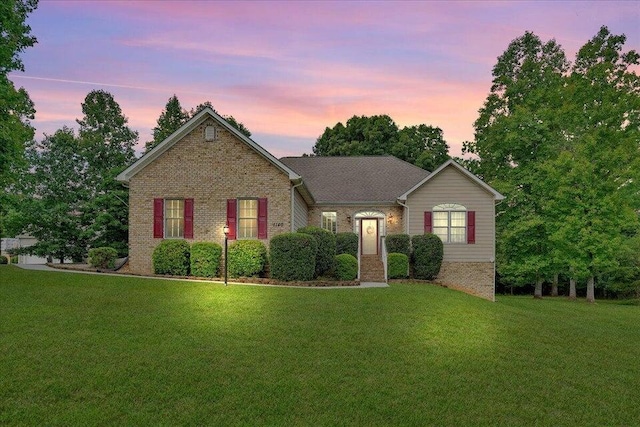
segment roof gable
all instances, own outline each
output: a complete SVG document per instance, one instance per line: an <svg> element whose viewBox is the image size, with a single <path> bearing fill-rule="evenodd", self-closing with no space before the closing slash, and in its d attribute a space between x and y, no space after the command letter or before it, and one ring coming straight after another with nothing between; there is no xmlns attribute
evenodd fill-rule
<svg viewBox="0 0 640 427"><path fill-rule="evenodd" d="M130 179L177 143L188 134L209 118L212 118L223 127L252 149L279 169L288 175L290 180L299 180L301 177L295 172L276 158L262 147L251 139L247 137L231 125L223 118L213 111L210 107L206 107L193 117L177 130L117 176L116 180L123 183L129 183Z"/></svg>
<svg viewBox="0 0 640 427"><path fill-rule="evenodd" d="M495 200L501 200L505 197L475 175L460 165L452 159L451 159L441 165L424 179L415 185L399 197L397 198L400 200L407 200L408 196L416 190L435 177L448 167L453 167L467 177L473 182L493 196Z"/></svg>

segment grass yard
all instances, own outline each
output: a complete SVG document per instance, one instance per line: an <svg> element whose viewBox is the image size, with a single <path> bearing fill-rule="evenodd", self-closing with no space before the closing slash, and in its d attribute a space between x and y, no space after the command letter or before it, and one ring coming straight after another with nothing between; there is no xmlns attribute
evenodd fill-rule
<svg viewBox="0 0 640 427"><path fill-rule="evenodd" d="M437 425L441 426L520 425L630 426L640 424L640 307L600 302L594 305L557 299L537 301L530 297L501 297L493 303L439 287L427 285L393 285L389 288L357 289L316 289L238 286L53 272L24 271L10 266L0 266L0 425L357 425L376 426Z"/></svg>

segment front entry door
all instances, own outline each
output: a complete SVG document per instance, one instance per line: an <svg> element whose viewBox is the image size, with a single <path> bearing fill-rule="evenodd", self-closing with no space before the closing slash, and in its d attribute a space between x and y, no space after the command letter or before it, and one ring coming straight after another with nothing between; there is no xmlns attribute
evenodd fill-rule
<svg viewBox="0 0 640 427"><path fill-rule="evenodd" d="M360 226L361 239L362 255L374 255L378 254L378 219L362 219Z"/></svg>

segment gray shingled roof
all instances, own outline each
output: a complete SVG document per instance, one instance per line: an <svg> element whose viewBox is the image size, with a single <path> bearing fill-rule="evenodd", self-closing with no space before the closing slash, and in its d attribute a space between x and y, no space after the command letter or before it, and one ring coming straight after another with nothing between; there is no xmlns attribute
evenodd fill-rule
<svg viewBox="0 0 640 427"><path fill-rule="evenodd" d="M392 156L355 156L351 157L285 157L278 160L301 176L308 190L313 196L317 203L395 202L397 198L429 175L429 172Z"/></svg>

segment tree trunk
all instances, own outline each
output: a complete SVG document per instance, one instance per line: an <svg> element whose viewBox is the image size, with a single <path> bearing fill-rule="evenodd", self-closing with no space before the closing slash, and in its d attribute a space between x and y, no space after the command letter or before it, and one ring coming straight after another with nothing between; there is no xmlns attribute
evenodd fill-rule
<svg viewBox="0 0 640 427"><path fill-rule="evenodd" d="M569 297L570 300L576 300L577 296L576 295L576 279L574 278L570 278L570 282Z"/></svg>
<svg viewBox="0 0 640 427"><path fill-rule="evenodd" d="M540 276L538 279L537 277L534 293L534 298L539 299L543 298L542 297L542 288L543 280Z"/></svg>
<svg viewBox="0 0 640 427"><path fill-rule="evenodd" d="M594 277L590 276L587 281L587 293L586 297L587 301L591 303L595 302L594 287L595 289L594 282Z"/></svg>
<svg viewBox="0 0 640 427"><path fill-rule="evenodd" d="M558 296L558 274L557 272L554 276L552 285L551 296Z"/></svg>

